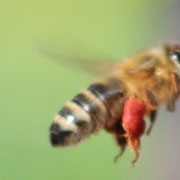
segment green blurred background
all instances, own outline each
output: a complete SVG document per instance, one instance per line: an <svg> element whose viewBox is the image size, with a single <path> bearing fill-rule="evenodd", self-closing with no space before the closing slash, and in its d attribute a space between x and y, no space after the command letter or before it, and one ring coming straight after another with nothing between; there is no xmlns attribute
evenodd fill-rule
<svg viewBox="0 0 180 180"><path fill-rule="evenodd" d="M54 0L50 1L34 0L28 1L18 0L14 1L0 1L0 8L0 121L0 180L17 180L21 179L32 180L67 180L100 179L107 180L111 179L138 180L180 179L179 171L180 161L180 145L179 141L180 123L178 119L180 112L173 114L165 113L162 109L151 137L142 137L142 150L140 158L135 168L129 168L129 163L133 157L128 149L117 165L112 162L118 150L111 136L103 131L81 144L73 148L53 149L50 145L48 139L48 130L53 116L65 102L82 89L87 87L91 82L92 78L80 72L59 65L52 59L37 50L43 48L50 49L58 53L86 59L122 59L139 50L153 46L157 46L161 40L179 40L180 18L179 10L180 5L179 1L155 0L146 1L142 0L131 1L127 0L75 0Z"/></svg>

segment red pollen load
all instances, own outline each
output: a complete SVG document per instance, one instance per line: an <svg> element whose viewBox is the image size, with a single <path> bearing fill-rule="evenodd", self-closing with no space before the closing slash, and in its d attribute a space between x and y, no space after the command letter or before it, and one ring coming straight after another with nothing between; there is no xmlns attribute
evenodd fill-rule
<svg viewBox="0 0 180 180"><path fill-rule="evenodd" d="M124 105L122 121L122 125L124 129L127 133L129 137L135 138L139 138L144 132L145 128L145 122L143 118L145 113L146 108L142 101L136 98L131 98L127 100Z"/></svg>

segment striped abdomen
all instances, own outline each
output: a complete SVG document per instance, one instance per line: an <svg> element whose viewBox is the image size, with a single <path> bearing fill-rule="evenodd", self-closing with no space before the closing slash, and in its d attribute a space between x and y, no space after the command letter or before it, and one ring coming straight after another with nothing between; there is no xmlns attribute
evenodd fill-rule
<svg viewBox="0 0 180 180"><path fill-rule="evenodd" d="M121 85L119 81L114 79L108 79L106 83L95 83L90 86L79 94L75 96L72 100L68 101L55 117L52 125L50 129L50 138L52 145L57 146L63 146L72 145L77 143L86 138L91 134L95 132L100 128L104 127L106 122L120 118L123 100L123 96L122 89Z"/></svg>

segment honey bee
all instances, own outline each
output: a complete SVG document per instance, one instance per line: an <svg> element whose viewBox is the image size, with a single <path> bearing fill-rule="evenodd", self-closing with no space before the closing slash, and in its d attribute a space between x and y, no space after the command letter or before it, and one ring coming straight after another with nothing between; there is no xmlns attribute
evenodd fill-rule
<svg viewBox="0 0 180 180"><path fill-rule="evenodd" d="M115 157L115 162L122 155L127 145L128 145L134 155L131 165L132 167L138 159L140 151L140 137L144 134L146 125L144 117L149 116L150 124L145 133L150 134L156 118L157 111L160 105L165 104L167 105L167 110L171 111L175 111L175 103L180 93L180 44L174 43L167 43L158 47L142 51L121 62L116 62L106 67L106 74L97 79L86 89L82 91L65 104L53 119L53 122L50 128L50 141L53 147L75 145L84 140L101 129L104 129L114 137L120 149L120 154Z"/></svg>

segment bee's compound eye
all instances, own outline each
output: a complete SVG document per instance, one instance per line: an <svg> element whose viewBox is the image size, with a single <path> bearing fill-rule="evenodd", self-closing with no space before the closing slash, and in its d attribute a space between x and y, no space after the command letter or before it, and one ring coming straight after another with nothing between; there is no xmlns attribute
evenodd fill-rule
<svg viewBox="0 0 180 180"><path fill-rule="evenodd" d="M180 63L180 52L172 52L169 54L169 58L171 61Z"/></svg>

